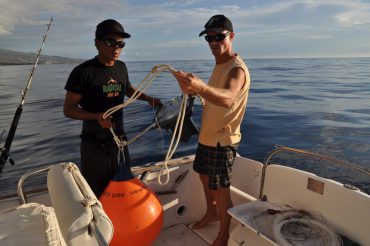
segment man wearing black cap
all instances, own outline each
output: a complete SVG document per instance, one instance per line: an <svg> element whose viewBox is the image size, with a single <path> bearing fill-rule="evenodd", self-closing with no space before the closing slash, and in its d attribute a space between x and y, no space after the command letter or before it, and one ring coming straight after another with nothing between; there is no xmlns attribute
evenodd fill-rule
<svg viewBox="0 0 370 246"><path fill-rule="evenodd" d="M97 197L101 195L115 173L118 162L117 157L118 149L109 130L111 126L116 134L124 140L125 136L123 125L123 114L122 109L114 113L110 118L104 119L103 115L105 111L117 105L122 104L124 100L124 96L131 96L135 91L129 80L127 68L124 62L118 60L122 50L125 45L124 39L132 37L124 29L120 23L111 19L103 21L97 25L95 35L95 43L98 53L96 57L81 64L73 69L67 81L65 88L67 90L64 105L64 116L83 121L81 140L81 171ZM160 100L141 93L139 99L146 101L153 107L161 104ZM125 153L126 164L129 164L129 158L128 151L126 148Z"/></svg>
<svg viewBox="0 0 370 246"><path fill-rule="evenodd" d="M208 209L202 219L193 225L193 229L199 229L205 226L210 222L220 220L220 228L217 237L212 245L223 246L227 245L229 236L229 230L231 218L226 211L232 206L230 194L231 172L238 145L241 139L240 127L246 108L250 83L250 79L248 69L240 56L233 52L232 46L232 42L234 38L233 26L230 20L223 15L214 15L205 25L205 30L200 33L199 36L206 34L205 38L215 58L216 63L215 67L207 84L193 74L180 71L173 73L177 80L183 92L189 94L196 94L202 97L205 102L202 114L202 123L199 138L198 146L193 166L194 170L199 173L202 182Z"/></svg>

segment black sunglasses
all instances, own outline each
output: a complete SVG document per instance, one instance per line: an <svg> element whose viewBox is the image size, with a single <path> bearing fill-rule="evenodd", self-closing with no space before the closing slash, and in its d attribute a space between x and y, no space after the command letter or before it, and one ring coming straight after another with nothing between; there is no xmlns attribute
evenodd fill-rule
<svg viewBox="0 0 370 246"><path fill-rule="evenodd" d="M230 32L226 32L228 33L222 33L215 35L207 35L205 36L205 40L208 42L212 42L213 40L217 42L223 41L228 35L229 37Z"/></svg>
<svg viewBox="0 0 370 246"><path fill-rule="evenodd" d="M123 48L125 46L125 42L123 41L116 41L115 39L107 38L109 39L104 39L103 41L107 47L114 47Z"/></svg>

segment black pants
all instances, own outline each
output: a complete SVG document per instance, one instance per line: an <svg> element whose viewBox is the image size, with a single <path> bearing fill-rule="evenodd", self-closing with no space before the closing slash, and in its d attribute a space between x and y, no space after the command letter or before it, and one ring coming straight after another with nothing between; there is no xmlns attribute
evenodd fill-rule
<svg viewBox="0 0 370 246"><path fill-rule="evenodd" d="M115 174L118 166L118 149L116 143L99 143L85 140L81 140L81 145L80 149L81 155L81 172L84 177L90 186L97 198L99 198ZM125 164L129 167L130 160L129 159L129 154L126 146L125 151Z"/></svg>

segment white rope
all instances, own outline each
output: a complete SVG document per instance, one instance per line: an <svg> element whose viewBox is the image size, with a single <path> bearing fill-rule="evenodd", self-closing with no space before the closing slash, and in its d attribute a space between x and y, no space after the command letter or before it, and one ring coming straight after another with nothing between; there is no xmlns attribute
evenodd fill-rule
<svg viewBox="0 0 370 246"><path fill-rule="evenodd" d="M157 179L159 184L164 185L168 184L169 180L169 173L167 163L172 157L176 150L181 137L182 128L185 117L188 96L185 94L183 94L181 105L174 130L168 150ZM129 99L125 102L109 109L103 114L103 119L107 118L118 110L122 109L130 104L140 97L140 95L144 93L152 82L158 75L164 71L177 72L174 68L166 64L159 64L153 67L152 69L139 84ZM134 141L140 137L146 132L152 128L157 123L153 123L153 124L129 141L121 140L115 133L112 127L109 129L113 136L115 142L120 150L122 151L125 146L130 144ZM162 182L161 177L166 170L166 178L165 182ZM177 138L175 142L176 136Z"/></svg>
<svg viewBox="0 0 370 246"><path fill-rule="evenodd" d="M169 147L162 167L157 178L158 183L162 185L164 185L168 184L169 180L169 173L167 164L168 162L172 157L172 156L175 152L179 142L181 135L184 119L185 119L186 109L187 100L188 96L184 93L183 96L181 104L180 111L178 115L176 124L173 133ZM164 183L162 182L161 177L162 176L164 171L166 171L166 179ZM175 145L175 146L172 145L177 134L177 139Z"/></svg>
<svg viewBox="0 0 370 246"><path fill-rule="evenodd" d="M277 215L273 222L273 231L274 237L276 241L279 245L286 246L299 246L310 245L333 246L338 246L342 245L341 239L339 237L331 227L324 222L318 220L313 218L308 214L303 214L298 210L293 210Z"/></svg>
<svg viewBox="0 0 370 246"><path fill-rule="evenodd" d="M94 196L92 198L91 193L92 192L88 192L87 188L79 170L76 165L71 163L68 163L62 167L72 174L73 178L81 192L84 198L85 199L80 202L86 207L91 207L92 205L99 204L101 207L101 205L98 199Z"/></svg>
<svg viewBox="0 0 370 246"><path fill-rule="evenodd" d="M139 84L135 91L127 101L123 103L109 109L103 114L103 118L105 119L109 116L113 114L115 112L127 106L140 97L140 95L144 93L152 82L161 72L166 71L178 71L166 64L160 64L158 65L153 67L151 71L146 76Z"/></svg>
<svg viewBox="0 0 370 246"><path fill-rule="evenodd" d="M160 64L158 65L153 67L152 69L144 78L139 84L132 95L131 96L127 101L121 104L115 106L107 110L103 115L103 119L107 118L114 113L119 110L122 109L130 104L140 97L140 95L144 93L155 78L162 72L167 70L168 71L176 71L175 69L170 66L166 64ZM114 132L113 128L112 127L109 129L113 136L115 142L120 150L123 150L124 146L130 144L135 140L141 136L142 134L139 135L129 142L119 139L119 138Z"/></svg>

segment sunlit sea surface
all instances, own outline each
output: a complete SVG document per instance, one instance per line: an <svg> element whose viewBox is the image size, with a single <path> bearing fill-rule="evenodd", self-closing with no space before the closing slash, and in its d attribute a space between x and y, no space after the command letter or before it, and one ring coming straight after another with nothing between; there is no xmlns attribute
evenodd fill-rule
<svg viewBox="0 0 370 246"><path fill-rule="evenodd" d="M240 155L260 161L278 144L320 153L356 164L370 170L370 58L336 58L334 59L256 59L246 60L251 76L251 86L246 114L242 126L243 137L238 151ZM80 121L65 118L62 111L65 93L64 86L70 71L78 64L38 65L23 108L23 113L11 149L11 154L16 166L7 164L0 179L0 195L15 191L18 178L29 169L64 161L71 161L79 164L79 136L81 129ZM16 109L20 103L21 93L27 82L32 66L0 66L0 133L5 130L0 147L3 146ZM153 129L129 147L133 166L164 159L171 136L170 132ZM214 61L163 61L159 62L127 62L130 79L134 85L138 84L155 65L166 63L176 68L193 72L207 82L214 65ZM370 194L370 178L353 171L319 162L311 163L302 158L297 161L289 161L291 165L356 186ZM154 116L154 110L146 103L138 101L124 109L125 129L130 139L151 124ZM157 97L164 102L182 94L170 73L163 73L154 80L147 93ZM193 136L188 143L180 143L174 157L193 154L196 148L197 137ZM197 100L193 115L194 122L200 127L201 105ZM30 181L37 185L41 182L41 178Z"/></svg>

